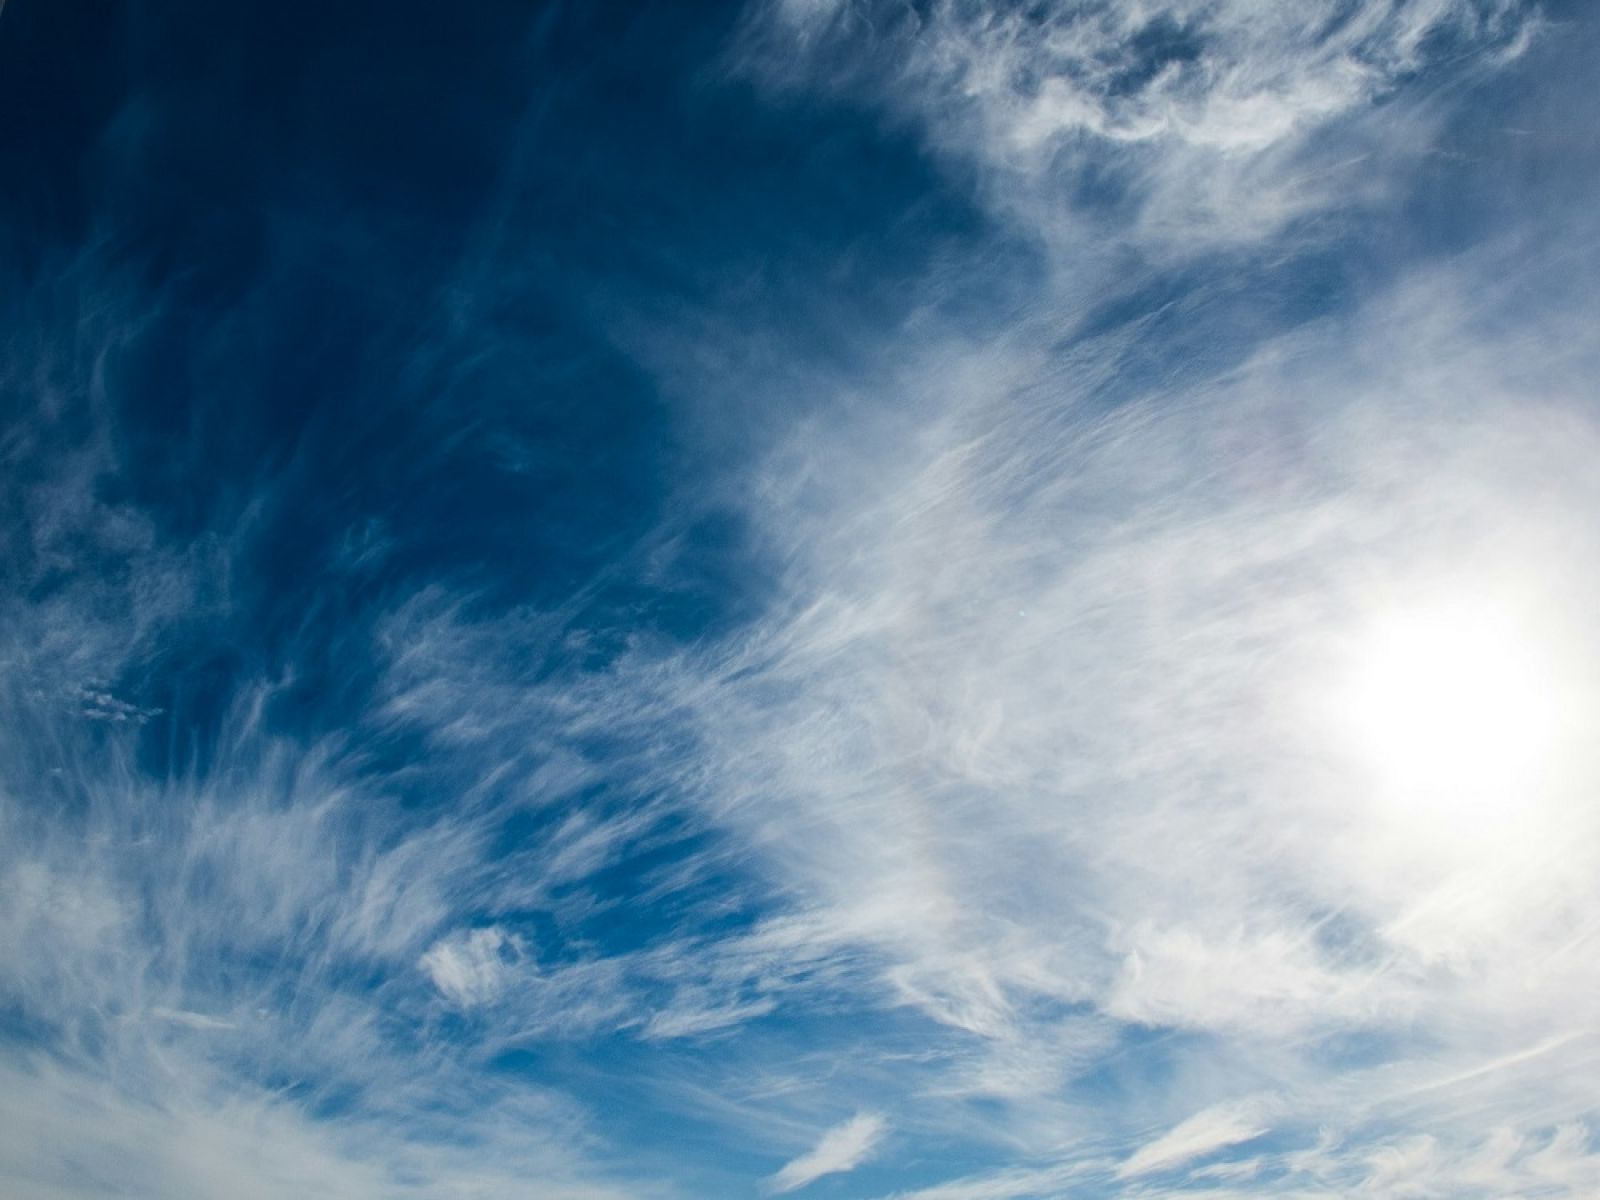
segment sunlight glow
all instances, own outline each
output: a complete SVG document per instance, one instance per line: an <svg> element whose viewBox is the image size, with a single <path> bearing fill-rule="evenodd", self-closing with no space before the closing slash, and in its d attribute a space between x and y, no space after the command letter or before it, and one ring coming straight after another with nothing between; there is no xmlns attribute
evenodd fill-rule
<svg viewBox="0 0 1600 1200"><path fill-rule="evenodd" d="M1562 717L1558 674L1545 645L1510 610L1477 600L1449 600L1394 611L1377 620L1360 636L1338 704L1352 746L1388 799L1464 815L1492 811L1509 815L1539 788L1557 750Z"/></svg>

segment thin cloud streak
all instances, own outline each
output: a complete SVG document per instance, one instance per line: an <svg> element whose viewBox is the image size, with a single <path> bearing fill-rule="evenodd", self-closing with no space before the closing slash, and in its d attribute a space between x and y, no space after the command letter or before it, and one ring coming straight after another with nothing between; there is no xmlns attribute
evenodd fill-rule
<svg viewBox="0 0 1600 1200"><path fill-rule="evenodd" d="M772 1179L772 1191L781 1194L797 1190L824 1176L852 1171L870 1156L887 1133L887 1125L879 1115L862 1113L826 1131L813 1149L785 1164Z"/></svg>

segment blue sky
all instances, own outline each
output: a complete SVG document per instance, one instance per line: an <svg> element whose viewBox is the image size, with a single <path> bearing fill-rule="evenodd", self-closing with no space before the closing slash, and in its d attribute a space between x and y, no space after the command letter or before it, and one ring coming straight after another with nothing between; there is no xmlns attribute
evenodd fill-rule
<svg viewBox="0 0 1600 1200"><path fill-rule="evenodd" d="M9 3L0 31L0 1192L16 1200L795 1196L890 1200L1590 1197L1600 1193L1600 752L1600 642L1591 617L1600 575L1598 24L1587 5L1507 0L1093 0L1031 4L809 0L692 5Z"/></svg>

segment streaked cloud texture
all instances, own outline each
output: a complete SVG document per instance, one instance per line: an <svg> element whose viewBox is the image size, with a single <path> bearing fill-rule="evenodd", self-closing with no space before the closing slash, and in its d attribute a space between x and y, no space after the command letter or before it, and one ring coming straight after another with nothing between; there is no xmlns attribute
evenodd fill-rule
<svg viewBox="0 0 1600 1200"><path fill-rule="evenodd" d="M0 1193L18 1200L821 1196L911 1200L1589 1197L1600 1193L1600 633L1600 348L1600 110L1590 85L1600 29L1585 6L1512 0L1166 0L1021 4L774 0L626 12L557 5L263 7L133 0L101 10L14 0L0 16L0 331Z"/></svg>

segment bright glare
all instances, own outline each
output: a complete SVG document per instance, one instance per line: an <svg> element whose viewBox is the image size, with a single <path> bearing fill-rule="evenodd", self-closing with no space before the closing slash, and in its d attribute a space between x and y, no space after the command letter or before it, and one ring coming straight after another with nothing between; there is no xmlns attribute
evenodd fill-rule
<svg viewBox="0 0 1600 1200"><path fill-rule="evenodd" d="M1455 601L1421 606L1381 618L1358 641L1351 673L1340 704L1357 752L1390 798L1461 813L1513 810L1531 795L1550 766L1560 722L1556 674L1534 632L1491 604Z"/></svg>

